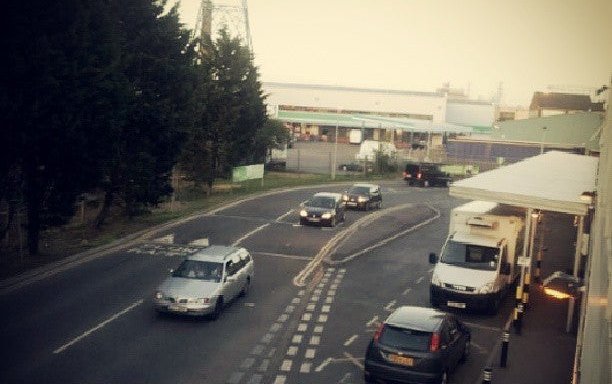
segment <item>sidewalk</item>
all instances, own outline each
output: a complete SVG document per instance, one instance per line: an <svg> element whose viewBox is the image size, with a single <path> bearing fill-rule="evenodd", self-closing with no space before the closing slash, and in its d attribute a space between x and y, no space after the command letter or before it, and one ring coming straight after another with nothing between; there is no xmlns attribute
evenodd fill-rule
<svg viewBox="0 0 612 384"><path fill-rule="evenodd" d="M517 335L513 326L510 327L507 364L505 368L500 367L501 347L497 349L491 365L492 371L492 384L567 384L571 382L576 344L576 337L574 332L566 333L567 310L568 304L567 300L557 300L546 296L538 285L534 284L530 297L529 307L524 315L521 335ZM574 316L574 323L579 320Z"/></svg>

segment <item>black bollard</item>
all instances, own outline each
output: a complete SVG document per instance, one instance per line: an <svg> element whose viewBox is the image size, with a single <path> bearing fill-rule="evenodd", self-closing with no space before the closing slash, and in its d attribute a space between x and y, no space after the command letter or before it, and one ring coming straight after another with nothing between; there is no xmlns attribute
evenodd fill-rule
<svg viewBox="0 0 612 384"><path fill-rule="evenodd" d="M522 327L522 320L524 309L522 302L521 304L518 304L515 310L515 321L514 319L515 332L517 335L521 335Z"/></svg>
<svg viewBox="0 0 612 384"><path fill-rule="evenodd" d="M483 373L483 377L482 384L490 384L492 381L492 368L488 367L484 369Z"/></svg>
<svg viewBox="0 0 612 384"><path fill-rule="evenodd" d="M505 368L507 364L508 350L510 333L506 330L503 332L502 339L502 347L500 361L500 367L504 367Z"/></svg>

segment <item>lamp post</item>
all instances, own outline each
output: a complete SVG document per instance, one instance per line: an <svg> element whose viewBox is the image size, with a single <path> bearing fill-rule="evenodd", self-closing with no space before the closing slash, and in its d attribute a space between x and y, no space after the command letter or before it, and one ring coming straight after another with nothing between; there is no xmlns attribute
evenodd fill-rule
<svg viewBox="0 0 612 384"><path fill-rule="evenodd" d="M336 123L335 134L334 147L332 163L331 178L333 180L335 180L336 176L337 160L337 154L338 136L339 122L339 118L340 108L337 108Z"/></svg>
<svg viewBox="0 0 612 384"><path fill-rule="evenodd" d="M547 127L545 126L543 127L542 128L542 135L540 149L540 154L543 154L544 148L544 142L545 140Z"/></svg>

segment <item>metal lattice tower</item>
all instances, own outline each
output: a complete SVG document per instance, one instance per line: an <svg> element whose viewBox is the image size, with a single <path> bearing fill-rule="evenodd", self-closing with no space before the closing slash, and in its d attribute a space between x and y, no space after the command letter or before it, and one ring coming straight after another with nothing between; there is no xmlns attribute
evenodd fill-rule
<svg viewBox="0 0 612 384"><path fill-rule="evenodd" d="M211 36L213 41L221 28L226 27L231 37L239 37L241 41L252 53L252 46L248 15L247 0L202 0L198 11L193 38L205 35Z"/></svg>

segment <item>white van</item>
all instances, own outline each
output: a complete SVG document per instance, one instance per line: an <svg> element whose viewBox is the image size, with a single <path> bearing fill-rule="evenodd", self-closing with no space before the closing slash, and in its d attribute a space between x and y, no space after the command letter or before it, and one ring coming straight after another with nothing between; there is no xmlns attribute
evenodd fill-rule
<svg viewBox="0 0 612 384"><path fill-rule="evenodd" d="M433 252L429 256L430 263L435 264L430 286L430 301L432 306L437 307L443 304L450 307L463 308L484 309L494 313L511 286L516 282L519 272L517 264L518 256L522 252L524 237L524 221L520 209L491 202L474 201L458 207L452 211L448 236L438 258Z"/></svg>

